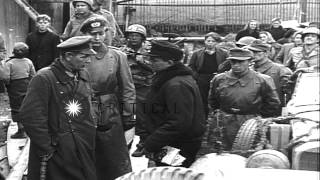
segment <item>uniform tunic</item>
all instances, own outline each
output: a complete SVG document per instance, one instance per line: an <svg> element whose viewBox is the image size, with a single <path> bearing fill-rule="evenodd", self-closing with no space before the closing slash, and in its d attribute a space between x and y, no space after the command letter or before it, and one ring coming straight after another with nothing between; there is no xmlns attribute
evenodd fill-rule
<svg viewBox="0 0 320 180"><path fill-rule="evenodd" d="M224 112L227 120L223 120L223 124L226 129L226 145L227 149L230 149L233 141L239 129L242 124L246 119L238 121L239 117L236 116L241 115L245 116L252 115L260 115L264 117L269 117L275 115L279 108L280 102L276 90L275 86L271 77L249 70L240 78L236 77L232 72L232 70L224 73L219 74L211 81L209 97L209 104L213 110L219 109Z"/></svg>
<svg viewBox="0 0 320 180"><path fill-rule="evenodd" d="M140 141L144 141L146 134L145 126L145 122L148 120L145 112L146 98L147 95L150 90L151 82L152 82L153 72L150 66L150 63L146 57L142 55L136 55L135 53L141 54L146 53L146 49L142 47L137 51L135 51L129 47L125 46L120 49L127 54L128 58L128 62L131 72L136 90L136 104L135 108L136 118L136 130L135 128L136 135L140 136Z"/></svg>
<svg viewBox="0 0 320 180"><path fill-rule="evenodd" d="M133 127L135 122L131 122L133 117L133 108L135 101L135 91L132 78L125 54L112 48L107 48L104 44L101 48L96 50L98 54L93 57L88 69L93 90L93 104L94 118L97 119L98 125L96 140L96 153L97 161L96 163L98 179L105 180L112 180L122 175L131 171L131 165L128 150L125 139L123 125L126 130L126 126Z"/></svg>
<svg viewBox="0 0 320 180"><path fill-rule="evenodd" d="M61 34L61 39L65 40L75 36L79 36L84 34L80 31L80 30L82 26L84 21L92 17L101 16L93 13L94 12L89 12L88 14L84 16L82 15L73 15L70 19L66 26L62 35Z"/></svg>
<svg viewBox="0 0 320 180"><path fill-rule="evenodd" d="M289 77L292 75L292 71L288 68L280 64L272 62L271 60L268 60L262 64L258 65L257 64L255 65L254 66L255 71L270 76L273 80L275 84L276 90L278 94L282 106L285 106L284 92L283 89L285 86ZM281 111L280 107L279 110L278 115L280 115Z"/></svg>
<svg viewBox="0 0 320 180"><path fill-rule="evenodd" d="M80 71L76 77L70 77L61 63L58 61L51 66L38 71L38 74L31 80L27 94L22 104L19 116L26 131L31 140L28 169L28 179L36 180L40 178L40 158L46 155L52 155L47 164L47 175L46 179L51 180L96 180L96 172L94 164L94 156L96 129L96 124L91 116L90 98L91 90L89 84L88 73L84 71Z"/></svg>

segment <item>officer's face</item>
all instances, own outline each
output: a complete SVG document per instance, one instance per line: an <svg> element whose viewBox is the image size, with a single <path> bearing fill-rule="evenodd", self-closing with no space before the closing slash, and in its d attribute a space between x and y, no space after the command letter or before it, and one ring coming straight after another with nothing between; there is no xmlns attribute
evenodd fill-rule
<svg viewBox="0 0 320 180"><path fill-rule="evenodd" d="M205 45L207 49L213 49L218 43L214 38L210 37L208 37L205 41Z"/></svg>
<svg viewBox="0 0 320 180"><path fill-rule="evenodd" d="M319 39L318 35L314 34L306 34L304 38L304 44L309 44L310 45L319 43Z"/></svg>
<svg viewBox="0 0 320 180"><path fill-rule="evenodd" d="M260 61L266 58L267 54L266 52L260 52L252 51L254 55L254 57L253 61Z"/></svg>
<svg viewBox="0 0 320 180"><path fill-rule="evenodd" d="M132 32L134 33L129 33L128 36L128 44L132 46L141 46L143 41L143 37L138 33L136 33Z"/></svg>
<svg viewBox="0 0 320 180"><path fill-rule="evenodd" d="M165 61L160 57L150 57L151 67L155 72L158 72L163 70L171 66L171 63L167 61Z"/></svg>
<svg viewBox="0 0 320 180"><path fill-rule="evenodd" d="M68 63L68 64L72 70L79 70L83 69L91 62L91 58L90 55L81 53L81 51L79 52L67 52L66 55L66 59Z"/></svg>
<svg viewBox="0 0 320 180"><path fill-rule="evenodd" d="M84 14L90 12L90 7L88 6L89 5L83 2L76 2L75 5L75 12L80 14Z"/></svg>
<svg viewBox="0 0 320 180"><path fill-rule="evenodd" d="M39 20L36 24L38 28L38 29L40 32L44 32L47 31L50 25L50 24L51 23L46 20Z"/></svg>
<svg viewBox="0 0 320 180"><path fill-rule="evenodd" d="M238 60L232 59L230 60L231 64L231 68L233 73L236 74L240 74L246 71L247 69L248 71L250 61L248 60Z"/></svg>
<svg viewBox="0 0 320 180"><path fill-rule="evenodd" d="M106 32L103 30L98 30L96 31L92 31L87 34L88 35L92 36L92 46L98 47L99 45L100 47L105 40L106 38Z"/></svg>

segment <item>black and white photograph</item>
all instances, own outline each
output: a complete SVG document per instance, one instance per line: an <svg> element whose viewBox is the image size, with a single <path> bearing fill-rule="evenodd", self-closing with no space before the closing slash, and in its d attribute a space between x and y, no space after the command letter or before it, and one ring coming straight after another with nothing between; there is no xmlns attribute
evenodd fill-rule
<svg viewBox="0 0 320 180"><path fill-rule="evenodd" d="M0 180L223 180L301 180L320 180L320 0L0 0Z"/></svg>

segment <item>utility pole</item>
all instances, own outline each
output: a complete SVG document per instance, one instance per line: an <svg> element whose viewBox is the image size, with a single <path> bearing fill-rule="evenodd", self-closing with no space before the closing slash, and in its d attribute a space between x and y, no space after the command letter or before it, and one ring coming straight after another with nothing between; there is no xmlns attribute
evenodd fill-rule
<svg viewBox="0 0 320 180"><path fill-rule="evenodd" d="M307 14L307 8L308 0L300 0L298 1L300 8L300 13L299 20L300 24L302 22L306 22L307 18L306 20Z"/></svg>

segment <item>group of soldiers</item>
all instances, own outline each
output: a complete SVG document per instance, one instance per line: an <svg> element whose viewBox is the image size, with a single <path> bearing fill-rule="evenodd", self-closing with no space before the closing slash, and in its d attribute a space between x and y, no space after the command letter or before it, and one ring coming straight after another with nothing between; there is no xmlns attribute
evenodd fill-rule
<svg viewBox="0 0 320 180"><path fill-rule="evenodd" d="M113 179L132 171L129 155L133 137L128 135L134 129L140 140L132 156L140 157L144 155L153 160L157 166L169 165L161 162L163 147L168 146L178 148L181 155L187 159L181 165L188 168L194 161L201 146L201 142L206 128L209 113L218 114L225 128L224 149L230 150L238 130L245 120L258 116L273 117L281 114L281 107L285 106L290 89L288 84L292 71L287 67L269 59L270 45L257 39L245 43L240 38L235 45L227 50L218 45L223 41L219 34L212 32L205 35L204 48L194 52L188 65L182 64L183 52L176 44L164 41L146 41L147 31L144 26L137 24L130 25L124 33L127 43L120 48L110 46L116 34L116 25L112 14L101 8L102 0L72 0L75 14L70 20L61 36L42 34L41 29L48 29L51 19L46 15L40 15L37 19L38 32L29 35L26 42L29 46L29 55L36 51L31 59L37 73L35 75L28 69L17 66L23 59L26 67L29 63L24 52L15 56L17 63L13 63L12 57L8 62L11 72L18 72L23 75L24 84L28 83L28 89L24 88L22 93L10 97L11 102L19 95L19 106L15 108L15 121L20 124L18 131L25 131L31 140L28 171L28 179ZM309 53L300 53L300 60L293 60L297 69L319 66L319 55L317 60ZM308 28L301 34L306 47L312 42L317 45L311 50L318 49L320 29ZM47 36L48 43L57 50L40 51L47 44L39 45L44 39L39 36ZM10 78L13 73L9 74L9 85L15 83ZM21 45L14 48L20 50ZM58 55L58 59L52 62Z"/></svg>

